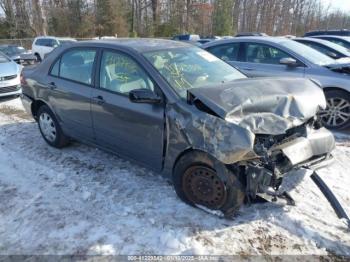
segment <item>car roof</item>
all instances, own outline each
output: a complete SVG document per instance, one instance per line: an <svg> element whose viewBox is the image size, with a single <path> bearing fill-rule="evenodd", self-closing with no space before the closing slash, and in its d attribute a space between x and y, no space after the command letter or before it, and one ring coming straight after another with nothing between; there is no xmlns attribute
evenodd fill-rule
<svg viewBox="0 0 350 262"><path fill-rule="evenodd" d="M309 37L297 37L292 39L293 40L304 40L317 43L328 45L329 43L330 42L321 38Z"/></svg>
<svg viewBox="0 0 350 262"><path fill-rule="evenodd" d="M220 44L230 43L237 42L251 42L270 43L276 43L276 44L287 41L291 41L293 40L283 37L282 37L262 36L249 36L245 37L236 37L228 39L224 39L216 40L210 42L203 45L201 46L204 48L217 45Z"/></svg>
<svg viewBox="0 0 350 262"><path fill-rule="evenodd" d="M318 38L327 37L331 38L340 39L349 40L350 38L350 36L345 36L329 35L319 35L315 36L310 36L310 38Z"/></svg>
<svg viewBox="0 0 350 262"><path fill-rule="evenodd" d="M39 36L34 39L68 39L75 40L74 38L68 37L63 37L49 36Z"/></svg>
<svg viewBox="0 0 350 262"><path fill-rule="evenodd" d="M163 39L143 38L116 38L118 39L95 40L83 41L75 43L74 45L88 45L95 44L109 46L119 46L132 49L142 53L143 52L163 50L171 49L172 48L176 48L193 47L193 45L179 41L167 40Z"/></svg>

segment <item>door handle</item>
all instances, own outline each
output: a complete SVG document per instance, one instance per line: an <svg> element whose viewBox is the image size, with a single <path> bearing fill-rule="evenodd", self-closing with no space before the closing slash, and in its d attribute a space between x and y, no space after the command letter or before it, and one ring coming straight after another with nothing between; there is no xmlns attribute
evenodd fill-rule
<svg viewBox="0 0 350 262"><path fill-rule="evenodd" d="M100 95L99 96L93 97L94 101L99 105L101 105L105 103L105 102L104 98Z"/></svg>
<svg viewBox="0 0 350 262"><path fill-rule="evenodd" d="M255 69L248 67L244 67L246 68L242 68L243 70L252 71Z"/></svg>
<svg viewBox="0 0 350 262"><path fill-rule="evenodd" d="M48 87L52 90L56 89L57 87L55 83L54 82L50 82L48 85Z"/></svg>

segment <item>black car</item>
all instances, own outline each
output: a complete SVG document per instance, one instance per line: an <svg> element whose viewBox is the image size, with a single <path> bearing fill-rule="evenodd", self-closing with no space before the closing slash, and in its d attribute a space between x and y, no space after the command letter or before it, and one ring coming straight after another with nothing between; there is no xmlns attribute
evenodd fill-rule
<svg viewBox="0 0 350 262"><path fill-rule="evenodd" d="M9 57L14 61L19 64L34 64L36 61L37 60L33 53L31 51L27 51L24 47L17 45L0 45L0 51L7 55Z"/></svg>
<svg viewBox="0 0 350 262"><path fill-rule="evenodd" d="M344 29L340 29L342 30L324 30L314 31L308 32L304 34L304 37L316 36L321 35L327 35L344 36L350 36L350 30Z"/></svg>

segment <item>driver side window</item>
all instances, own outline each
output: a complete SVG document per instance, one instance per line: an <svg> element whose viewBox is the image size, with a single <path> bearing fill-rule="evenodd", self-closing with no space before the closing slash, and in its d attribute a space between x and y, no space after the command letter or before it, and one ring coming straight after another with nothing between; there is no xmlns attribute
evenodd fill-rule
<svg viewBox="0 0 350 262"><path fill-rule="evenodd" d="M106 89L115 92L123 94L127 94L131 91L137 89L149 89L154 91L154 86L152 81L145 72L133 59L126 55L116 52L104 51L102 57L101 61L100 78L100 88Z"/></svg>
<svg viewBox="0 0 350 262"><path fill-rule="evenodd" d="M271 64L276 64L276 65L280 64L280 60L283 58L292 58L291 56L284 52L279 49L267 45L256 43L247 43L245 48L246 54L245 61L248 62L254 63Z"/></svg>

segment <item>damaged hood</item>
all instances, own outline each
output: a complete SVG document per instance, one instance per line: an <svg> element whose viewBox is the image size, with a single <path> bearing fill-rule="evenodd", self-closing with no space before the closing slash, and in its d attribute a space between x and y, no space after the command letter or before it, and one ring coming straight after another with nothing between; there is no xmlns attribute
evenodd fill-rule
<svg viewBox="0 0 350 262"><path fill-rule="evenodd" d="M320 87L310 80L302 78L255 78L251 79L242 79L227 83L217 87L213 87L193 88L188 90L189 94L193 101L198 100L218 116L227 121L248 129L255 134L265 134L276 135L285 133L290 128L301 125L311 118L315 116L318 111L326 108L326 101L323 91Z"/></svg>

